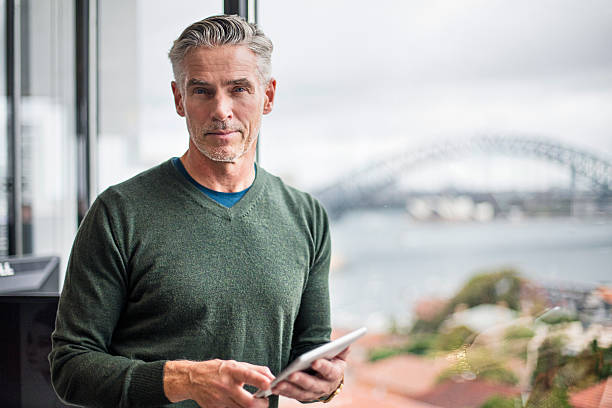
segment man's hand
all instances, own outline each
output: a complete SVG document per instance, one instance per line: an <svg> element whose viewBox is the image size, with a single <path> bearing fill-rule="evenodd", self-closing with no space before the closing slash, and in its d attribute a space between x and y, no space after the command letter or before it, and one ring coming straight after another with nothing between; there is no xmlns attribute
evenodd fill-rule
<svg viewBox="0 0 612 408"><path fill-rule="evenodd" d="M172 402L176 402L192 398L200 407L214 408L218 407L239 408L268 408L268 399L256 398L243 388L244 384L252 385L260 389L268 389L274 377L268 368L241 362L221 360L210 360L201 362L183 361L168 361L164 368L164 391L168 399Z"/></svg>
<svg viewBox="0 0 612 408"><path fill-rule="evenodd" d="M297 372L290 375L287 380L281 382L272 389L272 393L302 401L313 401L323 397L326 397L335 391L342 380L346 366L346 359L351 349L347 348L342 352L331 360L321 359L316 360L310 367L317 373L315 375L311 375L304 372Z"/></svg>

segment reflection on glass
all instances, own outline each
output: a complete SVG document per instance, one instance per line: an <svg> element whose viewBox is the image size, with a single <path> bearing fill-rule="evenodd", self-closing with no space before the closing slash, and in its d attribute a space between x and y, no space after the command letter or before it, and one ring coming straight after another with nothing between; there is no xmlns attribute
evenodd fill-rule
<svg viewBox="0 0 612 408"><path fill-rule="evenodd" d="M20 358L21 368L21 377L19 381L21 389L21 406L28 407L67 407L58 400L52 387L49 361L48 356L51 350L51 334L54 328L57 304L24 303L20 307L21 354Z"/></svg>
<svg viewBox="0 0 612 408"><path fill-rule="evenodd" d="M601 58L612 29L606 21L606 2L592 2L578 14L570 2L559 3L553 11L540 4L470 1L471 7L454 2L312 2L298 7L278 0L260 0L260 23L275 43L273 75L279 80L274 113L263 121L261 147L262 166L296 186L313 192L328 208L332 224L333 254L331 280L335 335L366 324L371 334L353 348L344 392L332 404L354 407L583 407L586 400L605 406L604 389L612 390L612 288L612 144L609 111L612 103L609 61ZM285 399L280 406L299 406Z"/></svg>
<svg viewBox="0 0 612 408"><path fill-rule="evenodd" d="M174 40L186 26L204 17L222 12L223 2L216 0L184 0L172 2L160 0L112 0L99 3L99 84L100 110L98 143L99 170L99 192L110 185L124 180L173 156L179 156L187 149L188 137L184 122L175 114L170 85L173 77L167 54Z"/></svg>
<svg viewBox="0 0 612 408"><path fill-rule="evenodd" d="M4 256L8 254L8 212L7 179L8 174L7 137L7 121L6 123L7 114L6 80L0 81L0 256ZM6 8L5 0L0 0L0 10L3 10L0 20L0 55L6 55L6 21L4 15ZM0 78L6 78L6 58L0 58Z"/></svg>
<svg viewBox="0 0 612 408"><path fill-rule="evenodd" d="M69 2L45 2L29 0L20 2L21 24L21 112L21 157L23 181L22 213L23 217L23 253L59 254L65 262L76 228L75 189L74 145L75 141L74 120L74 18L73 4Z"/></svg>

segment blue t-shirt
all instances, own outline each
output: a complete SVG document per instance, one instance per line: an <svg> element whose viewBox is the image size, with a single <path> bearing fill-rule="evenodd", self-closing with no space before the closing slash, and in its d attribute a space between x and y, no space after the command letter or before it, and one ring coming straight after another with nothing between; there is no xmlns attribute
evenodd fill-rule
<svg viewBox="0 0 612 408"><path fill-rule="evenodd" d="M201 191L218 203L229 208L236 204L250 188L250 186L239 192L219 192L208 188L200 184L194 179L191 177L178 157L172 158L172 162L177 169L194 185ZM255 172L257 168L255 164Z"/></svg>

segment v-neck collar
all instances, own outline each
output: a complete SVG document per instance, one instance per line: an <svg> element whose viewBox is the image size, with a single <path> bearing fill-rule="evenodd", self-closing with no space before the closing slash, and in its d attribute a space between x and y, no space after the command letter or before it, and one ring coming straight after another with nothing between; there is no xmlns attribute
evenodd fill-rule
<svg viewBox="0 0 612 408"><path fill-rule="evenodd" d="M261 167L257 167L255 178L250 188L236 204L229 208L224 206L202 192L181 173L172 162L172 158L162 164L163 168L175 179L180 187L190 198L209 211L221 218L229 220L247 215L261 195L267 183L267 174Z"/></svg>

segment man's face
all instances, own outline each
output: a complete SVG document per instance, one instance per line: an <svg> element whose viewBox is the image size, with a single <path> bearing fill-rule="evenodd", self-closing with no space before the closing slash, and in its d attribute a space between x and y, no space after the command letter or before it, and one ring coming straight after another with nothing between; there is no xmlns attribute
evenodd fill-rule
<svg viewBox="0 0 612 408"><path fill-rule="evenodd" d="M235 162L253 147L259 131L262 115L271 112L275 90L275 81L271 80L268 84L262 85L257 74L257 59L254 53L244 46L224 46L212 48L197 48L190 51L183 61L183 84L172 83L176 109L178 114L185 117L191 140L198 150L211 160L219 162Z"/></svg>

